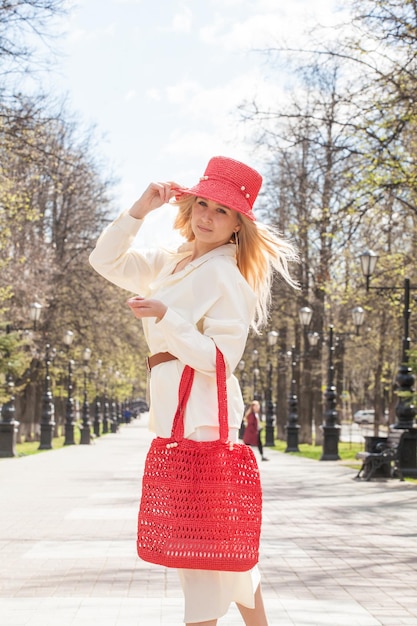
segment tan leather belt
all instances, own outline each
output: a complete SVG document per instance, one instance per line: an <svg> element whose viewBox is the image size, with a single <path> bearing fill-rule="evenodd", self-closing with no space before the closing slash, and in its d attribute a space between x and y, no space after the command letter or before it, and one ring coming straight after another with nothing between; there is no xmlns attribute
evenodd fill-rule
<svg viewBox="0 0 417 626"><path fill-rule="evenodd" d="M162 352L146 357L146 362L148 371L151 371L152 368L162 363L177 359L178 358L168 352Z"/></svg>

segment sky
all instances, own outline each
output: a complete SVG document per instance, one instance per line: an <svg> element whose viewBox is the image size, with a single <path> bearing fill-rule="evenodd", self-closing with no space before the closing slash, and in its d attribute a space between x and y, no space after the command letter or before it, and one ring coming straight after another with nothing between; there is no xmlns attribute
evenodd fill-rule
<svg viewBox="0 0 417 626"><path fill-rule="evenodd" d="M173 180L182 185L191 186L197 182L211 156L223 155L247 162L264 174L265 156L255 150L251 125L242 121L237 107L243 102L255 100L264 107L271 108L286 99L289 79L283 67L275 68L262 51L283 44L300 45L305 30L318 23L328 27L328 33L335 33L331 26L342 20L335 8L336 0L77 0L61 26L65 32L56 43L60 54L48 79L55 95L63 94L68 108L86 126L95 125L98 150L118 180L114 193L116 212L129 208L152 180ZM167 208L158 216L164 227L173 213ZM155 235L155 224L151 224L151 230Z"/></svg>

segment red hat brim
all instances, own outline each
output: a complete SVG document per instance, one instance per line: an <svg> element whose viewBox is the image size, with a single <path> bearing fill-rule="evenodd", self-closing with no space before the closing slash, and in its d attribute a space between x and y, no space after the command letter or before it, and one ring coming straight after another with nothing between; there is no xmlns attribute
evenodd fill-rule
<svg viewBox="0 0 417 626"><path fill-rule="evenodd" d="M201 180L198 184L191 188L181 188L175 189L175 196L177 200L186 195L197 196L217 202L223 206L236 211L253 221L257 220L248 201L243 191L225 181L213 180L207 180Z"/></svg>

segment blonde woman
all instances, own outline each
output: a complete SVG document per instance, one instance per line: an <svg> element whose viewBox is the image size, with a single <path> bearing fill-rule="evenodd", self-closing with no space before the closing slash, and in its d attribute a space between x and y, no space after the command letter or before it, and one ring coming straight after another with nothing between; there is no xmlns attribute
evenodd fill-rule
<svg viewBox="0 0 417 626"><path fill-rule="evenodd" d="M148 359L150 370L150 428L159 437L169 437L178 398L178 387L184 366L188 365L195 369L194 383L185 413L184 436L196 441L211 441L219 438L217 411L216 345L224 356L227 372L229 440L237 441L244 406L238 381L233 373L242 356L250 326L257 328L267 321L272 273L277 272L294 287L287 264L296 258L295 249L272 229L257 222L252 208L263 181L260 174L241 162L225 157L212 157L198 183L193 188L183 188L172 182L152 182L137 201L102 233L90 258L91 265L108 280L134 294L128 301L134 315L141 320L151 355ZM202 570L178 570L185 599L185 620L186 625L215 626L219 618L226 614L231 603L236 602L246 626L268 626L261 593L259 570L256 566L248 572L218 572ZM170 202L179 210L174 224L186 241L176 252L160 249L142 250L132 246L134 238L149 213Z"/></svg>

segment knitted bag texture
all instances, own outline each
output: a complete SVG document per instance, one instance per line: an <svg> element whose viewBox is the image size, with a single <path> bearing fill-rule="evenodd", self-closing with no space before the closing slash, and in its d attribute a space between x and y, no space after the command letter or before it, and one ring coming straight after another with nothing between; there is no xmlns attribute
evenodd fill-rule
<svg viewBox="0 0 417 626"><path fill-rule="evenodd" d="M187 365L184 369L179 387L179 401L172 428L171 438L156 437L152 442L146 458L138 520L137 553L143 560L168 567L225 571L248 571L258 562L262 507L262 496L259 469L252 449L248 445L228 442L227 397L224 358L218 348L216 361L220 435L219 440L207 442L197 442L184 438L184 411L190 393L195 371Z"/></svg>

